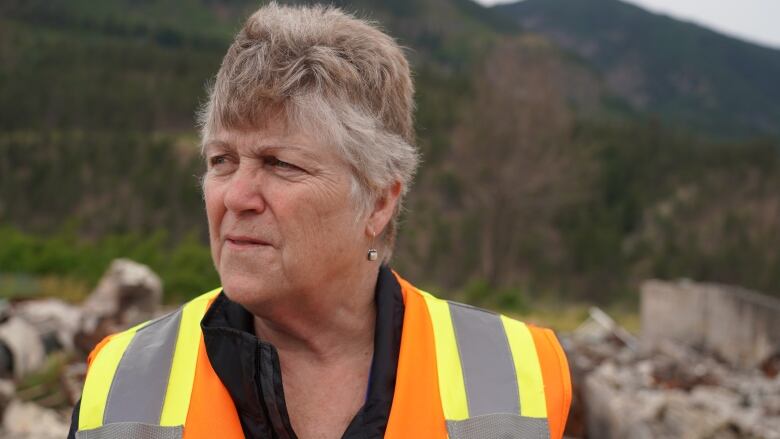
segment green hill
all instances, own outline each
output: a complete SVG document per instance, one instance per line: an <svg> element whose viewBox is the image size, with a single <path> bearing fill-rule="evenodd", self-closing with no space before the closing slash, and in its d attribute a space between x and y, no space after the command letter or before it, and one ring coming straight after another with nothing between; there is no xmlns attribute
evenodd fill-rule
<svg viewBox="0 0 780 439"><path fill-rule="evenodd" d="M488 9L467 0L346 0L333 3L360 16L377 20L409 50L417 89L416 127L424 161L407 206L393 266L421 283L460 292L465 300L508 308L521 308L524 294L606 301L631 298L637 281L654 276L722 281L770 291L780 284L780 224L776 192L780 179L780 146L772 139L726 143L702 139L702 132L710 137L777 134L777 97L770 73L777 70L777 51L749 45L619 3L595 0L589 2L539 1ZM201 170L193 116L232 36L257 3L246 0L11 0L0 3L0 271L47 273L94 281L112 256L132 256L162 273L173 297L185 297L215 278L209 267L205 221L197 177ZM688 83L696 85L686 94L675 88ZM642 39L627 29L641 29Z"/></svg>
<svg viewBox="0 0 780 439"><path fill-rule="evenodd" d="M526 0L491 8L504 16L511 17L526 30L547 36L557 44L576 53L599 71L610 90L625 99L636 109L660 114L667 121L680 126L718 135L749 137L764 134L780 135L780 50L762 47L725 36L699 26L652 13L635 6L616 0Z"/></svg>

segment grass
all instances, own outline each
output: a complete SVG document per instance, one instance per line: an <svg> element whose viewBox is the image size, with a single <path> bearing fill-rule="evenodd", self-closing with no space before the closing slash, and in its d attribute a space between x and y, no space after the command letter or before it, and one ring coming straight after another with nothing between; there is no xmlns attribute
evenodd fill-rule
<svg viewBox="0 0 780 439"><path fill-rule="evenodd" d="M542 304L534 307L527 312L510 315L528 323L531 323L550 328L558 332L572 332L589 317L589 310L592 305L583 303L574 303L570 304ZM609 315L622 327L632 334L638 334L640 329L640 319L638 310L624 305L613 305L602 310Z"/></svg>
<svg viewBox="0 0 780 439"><path fill-rule="evenodd" d="M68 356L65 353L59 352L48 356L43 366L37 371L31 373L21 379L18 385L16 393L16 397L23 401L32 401L49 408L62 408L70 405L70 401L61 383L60 379L63 369L69 360Z"/></svg>
<svg viewBox="0 0 780 439"><path fill-rule="evenodd" d="M91 291L91 287L86 281L68 276L50 275L36 275L12 273L0 273L0 299L54 298L58 298L70 303L80 303L85 300Z"/></svg>

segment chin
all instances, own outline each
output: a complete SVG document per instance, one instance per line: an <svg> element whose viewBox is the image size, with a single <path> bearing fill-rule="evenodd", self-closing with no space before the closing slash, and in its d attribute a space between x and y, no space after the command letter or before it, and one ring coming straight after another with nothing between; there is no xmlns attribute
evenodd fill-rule
<svg viewBox="0 0 780 439"><path fill-rule="evenodd" d="M269 288L264 279L260 278L256 275L236 273L225 273L220 276L223 289L226 295L229 299L242 305L249 310L256 309L271 300L278 291Z"/></svg>

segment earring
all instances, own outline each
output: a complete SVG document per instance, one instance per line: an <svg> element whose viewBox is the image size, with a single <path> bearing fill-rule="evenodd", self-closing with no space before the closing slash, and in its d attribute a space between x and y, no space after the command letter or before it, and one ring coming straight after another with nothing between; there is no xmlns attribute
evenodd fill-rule
<svg viewBox="0 0 780 439"><path fill-rule="evenodd" d="M371 232L372 239L371 242L371 246L368 251L367 256L367 260L370 261L376 261L378 258L378 251L377 249L373 247L374 242L375 234L374 232Z"/></svg>

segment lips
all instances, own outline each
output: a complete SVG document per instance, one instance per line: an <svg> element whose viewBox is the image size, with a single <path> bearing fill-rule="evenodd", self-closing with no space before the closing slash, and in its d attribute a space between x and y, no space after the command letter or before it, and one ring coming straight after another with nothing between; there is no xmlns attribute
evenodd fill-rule
<svg viewBox="0 0 780 439"><path fill-rule="evenodd" d="M269 243L261 239L254 237L242 235L236 235L230 234L225 236L225 242L226 242L235 246L242 247L268 246L272 245Z"/></svg>

